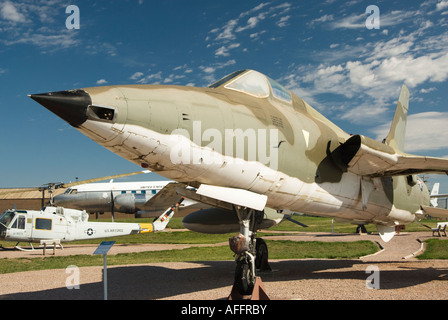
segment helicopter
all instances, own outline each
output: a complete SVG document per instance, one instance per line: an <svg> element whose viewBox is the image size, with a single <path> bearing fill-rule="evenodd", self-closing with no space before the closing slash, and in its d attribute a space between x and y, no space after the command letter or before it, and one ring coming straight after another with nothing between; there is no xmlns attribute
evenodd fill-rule
<svg viewBox="0 0 448 320"><path fill-rule="evenodd" d="M105 238L153 232L163 231L179 206L185 198L183 196L177 203L166 210L152 223L129 223L107 222L88 222L89 214L84 210L79 210L60 207L44 207L41 211L31 210L24 210L10 209L3 212L0 216L0 240L13 242L17 242L14 248L24 251L28 251L18 245L22 242L28 242L34 251L33 243L43 243L51 239L54 244L58 244L63 248L59 243L83 240Z"/></svg>

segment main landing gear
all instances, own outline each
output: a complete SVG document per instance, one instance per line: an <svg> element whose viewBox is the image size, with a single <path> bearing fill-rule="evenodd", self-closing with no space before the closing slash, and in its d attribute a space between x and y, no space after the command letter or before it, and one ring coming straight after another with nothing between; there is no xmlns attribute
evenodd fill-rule
<svg viewBox="0 0 448 320"><path fill-rule="evenodd" d="M248 295L257 296L264 298L268 298L261 283L261 279L256 276L256 270L267 271L271 271L268 261L268 251L267 246L264 240L260 238L256 238L256 234L257 226L260 225L263 219L263 212L258 211L249 208L236 206L235 209L239 218L240 228L240 234L229 239L229 244L231 249L235 254L236 265L234 283L231 296L236 294L237 298L241 298Z"/></svg>

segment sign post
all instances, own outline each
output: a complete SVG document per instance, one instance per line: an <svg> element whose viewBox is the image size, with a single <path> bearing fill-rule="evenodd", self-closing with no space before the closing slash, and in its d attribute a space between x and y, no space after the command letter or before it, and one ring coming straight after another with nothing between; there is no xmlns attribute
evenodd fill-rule
<svg viewBox="0 0 448 320"><path fill-rule="evenodd" d="M93 254L96 255L102 254L103 256L103 273L104 293L104 300L107 300L107 254L110 249L114 245L115 241L103 241L97 248Z"/></svg>

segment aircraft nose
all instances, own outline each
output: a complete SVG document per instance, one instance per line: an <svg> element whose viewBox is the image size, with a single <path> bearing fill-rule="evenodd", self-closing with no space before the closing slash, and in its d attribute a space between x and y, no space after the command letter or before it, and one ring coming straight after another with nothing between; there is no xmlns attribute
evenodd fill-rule
<svg viewBox="0 0 448 320"><path fill-rule="evenodd" d="M93 103L89 94L83 90L75 90L63 91L28 95L31 98L73 126L78 127L87 120L87 107Z"/></svg>
<svg viewBox="0 0 448 320"><path fill-rule="evenodd" d="M62 194L55 196L53 199L53 204L59 206L65 206L65 203L66 205L68 198L63 194Z"/></svg>

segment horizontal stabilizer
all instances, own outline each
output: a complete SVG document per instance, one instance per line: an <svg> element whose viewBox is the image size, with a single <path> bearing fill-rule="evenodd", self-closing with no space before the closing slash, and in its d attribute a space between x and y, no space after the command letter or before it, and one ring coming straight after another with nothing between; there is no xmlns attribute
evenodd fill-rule
<svg viewBox="0 0 448 320"><path fill-rule="evenodd" d="M443 218L448 218L448 210L446 209L439 208L426 206L421 206L422 210L423 210L424 214L428 215L432 217Z"/></svg>
<svg viewBox="0 0 448 320"><path fill-rule="evenodd" d="M335 163L349 171L359 175L372 177L406 175L427 173L444 174L448 174L448 159L444 158L427 157L403 153L398 153L391 147L382 143L361 135L353 136L332 152L332 158Z"/></svg>

